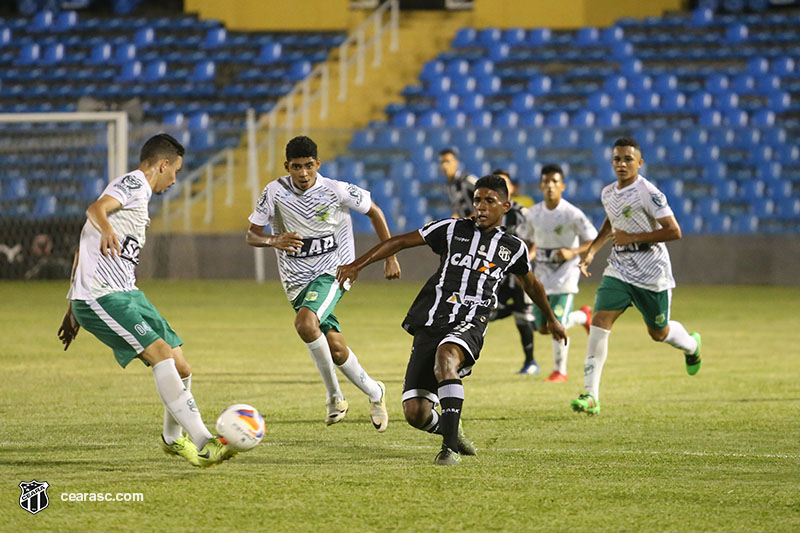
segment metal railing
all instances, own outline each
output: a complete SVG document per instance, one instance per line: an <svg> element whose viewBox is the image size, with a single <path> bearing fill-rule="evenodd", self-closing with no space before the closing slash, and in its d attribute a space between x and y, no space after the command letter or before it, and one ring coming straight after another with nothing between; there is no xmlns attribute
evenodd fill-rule
<svg viewBox="0 0 800 533"><path fill-rule="evenodd" d="M170 191L164 196L161 208L164 225L164 229L171 229L172 221L183 216L183 228L186 232L192 229L191 218L192 207L197 201L205 200L205 213L203 223L210 224L213 220L214 188L218 179L224 179L226 184L225 199L225 206L232 206L234 195L234 149L228 148L217 153L200 167L180 179L175 191ZM184 200L173 208L172 200L179 197ZM194 185L204 180L202 188ZM220 171L220 166L224 163L224 167Z"/></svg>

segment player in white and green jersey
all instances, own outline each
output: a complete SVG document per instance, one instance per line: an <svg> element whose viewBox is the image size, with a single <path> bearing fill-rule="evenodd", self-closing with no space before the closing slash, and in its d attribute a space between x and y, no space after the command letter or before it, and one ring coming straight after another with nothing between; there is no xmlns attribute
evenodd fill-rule
<svg viewBox="0 0 800 533"><path fill-rule="evenodd" d="M614 143L612 164L618 181L603 188L601 200L607 215L598 235L591 244L580 264L581 271L589 277L588 268L598 250L610 239L614 245L597 292L584 369L586 391L570 404L575 412L599 413L599 386L601 374L607 355L610 331L616 319L631 305L635 305L642 315L651 338L658 342L665 342L684 352L687 373L694 376L701 367L700 346L700 335L696 333L689 334L681 323L670 319L671 291L675 284L672 274L669 255L664 242L681 238L681 231L664 194L638 173L643 161L639 144L632 138L620 138Z"/></svg>
<svg viewBox="0 0 800 533"><path fill-rule="evenodd" d="M346 343L334 310L336 304L349 287L341 287L334 277L338 266L352 262L356 258L350 210L354 210L369 217L378 237L383 241L391 237L383 212L372 200L369 192L353 184L327 178L319 174L320 163L316 145L309 137L300 136L287 143L285 167L289 174L270 183L265 187L249 220L251 224L246 239L250 246L275 248L281 280L286 294L297 314L294 325L315 363L327 390L325 423L329 425L342 421L349 407L339 386L334 365L369 398L371 422L379 432L385 431L388 423L384 384L371 378L361 366L356 356ZM385 275L388 280L400 277L400 268L395 256L385 261ZM270 225L270 234L264 234L264 227Z"/></svg>
<svg viewBox="0 0 800 533"><path fill-rule="evenodd" d="M148 205L153 193L162 194L174 183L183 163L184 147L168 134L160 134L150 138L142 147L138 169L113 180L86 212L88 219L81 232L79 251L73 269L72 282L67 298L71 301L58 333L67 350L81 326L112 348L115 358L124 369L136 357L152 367L157 389L165 408L161 447L168 454L184 457L194 466L206 467L219 463L234 456L205 426L191 392L191 368L183 356L181 339L136 286L135 268L139 261L139 253L145 242L145 231L149 224ZM186 430L190 438L182 436L182 429Z"/></svg>
<svg viewBox="0 0 800 533"><path fill-rule="evenodd" d="M591 307L583 306L580 310L572 311L574 296L578 291L580 272L578 267L579 255L587 250L591 242L597 235L596 229L583 212L562 197L565 187L563 170L558 164L553 164L542 167L539 187L545 200L528 209L520 236L530 243L531 251L535 253L535 275L542 282L551 308L556 317L567 329L574 325L583 324L588 333L591 317ZM545 382L559 383L567 381L567 364L569 341L565 343L553 341L554 369ZM535 322L540 325L539 331L546 335L548 331L539 308L534 307Z"/></svg>

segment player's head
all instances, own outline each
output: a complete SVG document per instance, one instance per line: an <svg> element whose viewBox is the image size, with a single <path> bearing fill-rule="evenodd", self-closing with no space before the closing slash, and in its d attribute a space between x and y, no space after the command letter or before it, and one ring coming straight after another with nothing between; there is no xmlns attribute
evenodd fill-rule
<svg viewBox="0 0 800 533"><path fill-rule="evenodd" d="M512 179L509 172L505 169L497 168L491 172L491 174L502 177L506 182L507 188L511 197L516 193L517 186L515 180Z"/></svg>
<svg viewBox="0 0 800 533"><path fill-rule="evenodd" d="M447 148L440 151L439 156L439 164L441 172L449 179L453 178L458 170L459 162L458 156L454 148Z"/></svg>
<svg viewBox="0 0 800 533"><path fill-rule="evenodd" d="M317 146L311 138L304 136L299 136L290 140L286 147L286 159L284 166L289 173L294 186L303 191L312 187L316 182L316 176L320 166L320 161L318 158Z"/></svg>
<svg viewBox="0 0 800 533"><path fill-rule="evenodd" d="M563 169L557 164L549 164L542 167L539 187L543 194L545 202L552 204L557 204L561 199L564 189L565 191L564 174Z"/></svg>
<svg viewBox="0 0 800 533"><path fill-rule="evenodd" d="M151 182L151 186L154 193L161 194L176 182L176 175L182 166L185 149L175 138L168 134L162 133L149 138L142 147L140 154L140 169L147 174L151 173L156 182ZM148 177L148 181L153 178Z"/></svg>
<svg viewBox="0 0 800 533"><path fill-rule="evenodd" d="M498 226L502 223L503 215L510 209L509 194L508 188L504 178L497 175L488 175L481 178L476 182L473 197L473 206L476 217L476 224L481 230L490 229Z"/></svg>
<svg viewBox="0 0 800 533"><path fill-rule="evenodd" d="M644 163L639 143L634 138L622 137L617 139L613 146L612 159L612 165L619 181L630 181L636 178L640 168Z"/></svg>

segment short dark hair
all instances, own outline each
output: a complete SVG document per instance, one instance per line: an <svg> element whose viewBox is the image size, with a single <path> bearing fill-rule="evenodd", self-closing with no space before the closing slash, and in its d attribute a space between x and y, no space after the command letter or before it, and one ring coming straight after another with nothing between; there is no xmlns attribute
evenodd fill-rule
<svg viewBox="0 0 800 533"><path fill-rule="evenodd" d="M296 136L287 143L285 153L287 162L293 159L310 157L316 160L318 157L317 146L312 139L306 136Z"/></svg>
<svg viewBox="0 0 800 533"><path fill-rule="evenodd" d="M496 175L507 176L513 183L513 181L510 174L507 170L499 168L495 169L491 172L492 175Z"/></svg>
<svg viewBox="0 0 800 533"><path fill-rule="evenodd" d="M641 153L641 148L639 144L635 139L628 137L621 137L616 140L613 147L619 147L630 146L637 150Z"/></svg>
<svg viewBox="0 0 800 533"><path fill-rule="evenodd" d="M439 154L440 157L446 155L451 154L457 159L459 158L457 150L454 148L445 148L440 151Z"/></svg>
<svg viewBox="0 0 800 533"><path fill-rule="evenodd" d="M162 159L166 159L172 161L178 156L182 157L185 153L185 149L175 138L165 132L151 137L144 143L140 153L140 163L145 162L154 163Z"/></svg>
<svg viewBox="0 0 800 533"><path fill-rule="evenodd" d="M542 167L541 172L542 177L548 174L559 173L562 177L562 182L565 177L564 172L561 166L557 164L549 164Z"/></svg>
<svg viewBox="0 0 800 533"><path fill-rule="evenodd" d="M490 174L479 179L475 184L475 191L479 188L487 188L496 191L501 197L501 199L508 200L509 196L508 188L505 180L501 176L494 174Z"/></svg>

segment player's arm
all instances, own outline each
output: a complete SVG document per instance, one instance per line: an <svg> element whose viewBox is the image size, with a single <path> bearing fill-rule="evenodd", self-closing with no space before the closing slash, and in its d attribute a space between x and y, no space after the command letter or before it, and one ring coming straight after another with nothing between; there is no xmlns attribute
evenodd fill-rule
<svg viewBox="0 0 800 533"><path fill-rule="evenodd" d="M344 286L347 279L351 284L356 280L360 271L368 265L375 262L389 257L404 249L419 246L425 244L425 240L417 230L411 232L393 237L378 244L363 255L350 264L339 266L336 277L340 284Z"/></svg>
<svg viewBox="0 0 800 533"><path fill-rule="evenodd" d="M369 217L376 234L381 241L387 241L392 237L384 214L378 205L373 202L365 215ZM397 279L401 277L401 270L396 255L391 255L385 259L384 271L386 279Z"/></svg>
<svg viewBox="0 0 800 533"><path fill-rule="evenodd" d="M264 226L257 225L251 223L246 235L246 241L248 245L255 247L273 247L284 251L297 252L303 247L303 242L300 236L294 232L283 233L278 235L263 234Z"/></svg>
<svg viewBox="0 0 800 533"><path fill-rule="evenodd" d="M567 335L563 326L555 317L550 306L543 286L531 270L523 276L516 276L520 284L526 293L540 309L544 315L546 323L550 332L554 339L564 341L565 345L567 341Z"/></svg>
<svg viewBox="0 0 800 533"><path fill-rule="evenodd" d="M62 323L57 333L58 337L64 345L65 352L77 335L80 327L72 311L71 302L68 304L68 308L62 320ZM70 279L70 284L74 283L79 256L79 251L76 251L74 257Z"/></svg>
<svg viewBox="0 0 800 533"><path fill-rule="evenodd" d="M591 277L591 273L589 273L588 268L591 264L597 251L599 251L606 242L612 237L613 229L610 222L606 216L597 236L588 246L579 264L580 271L587 277Z"/></svg>
<svg viewBox="0 0 800 533"><path fill-rule="evenodd" d="M100 245L100 251L103 256L108 257L121 254L121 246L117 237L108 219L108 214L113 211L121 207L122 203L114 197L107 195L103 195L88 207L86 211L87 218L91 223L101 234Z"/></svg>
<svg viewBox="0 0 800 533"><path fill-rule="evenodd" d="M650 232L642 233L629 233L622 230L617 230L613 232L613 237L615 245L625 245L633 243L647 243L666 242L681 239L682 233L679 225L673 214L669 216L657 219L662 228Z"/></svg>
<svg viewBox="0 0 800 533"><path fill-rule="evenodd" d="M593 241L585 241L575 248L562 248L556 251L556 255L563 261L567 261L578 255L584 254L589 248Z"/></svg>

